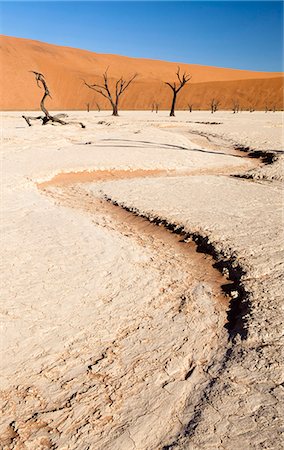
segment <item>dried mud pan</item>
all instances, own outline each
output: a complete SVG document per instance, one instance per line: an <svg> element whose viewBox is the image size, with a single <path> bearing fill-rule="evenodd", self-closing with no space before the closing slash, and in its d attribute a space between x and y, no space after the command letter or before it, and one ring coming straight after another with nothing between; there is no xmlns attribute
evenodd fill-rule
<svg viewBox="0 0 284 450"><path fill-rule="evenodd" d="M250 114L237 118L227 113L218 113L218 125L210 123L210 113L201 113L183 114L172 122L163 113L154 118L150 113L124 113L116 120L75 113L74 118L88 123L85 131L34 127L33 132L20 126L15 112L5 115L3 188L5 207L3 226L8 263L3 264L5 302L2 310L4 330L1 351L1 445L3 449L169 449L173 448L236 449L281 448L280 436L282 375L280 357L283 241L282 236L281 155L280 115ZM249 146L251 150L274 153L278 158L270 166L237 150L236 146Z"/></svg>

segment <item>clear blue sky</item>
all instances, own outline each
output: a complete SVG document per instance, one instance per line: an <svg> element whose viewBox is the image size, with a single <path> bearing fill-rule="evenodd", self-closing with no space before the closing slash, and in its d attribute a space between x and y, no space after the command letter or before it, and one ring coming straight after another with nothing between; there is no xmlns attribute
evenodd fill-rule
<svg viewBox="0 0 284 450"><path fill-rule="evenodd" d="M263 71L283 71L283 65L283 4L279 1L226 1L220 2L214 1L204 2L200 1L150 2L91 1L83 2L76 1L52 2L25 2L3 1L1 5L1 33L6 35L33 39L55 44L85 49L101 53L109 53L162 60Z"/></svg>

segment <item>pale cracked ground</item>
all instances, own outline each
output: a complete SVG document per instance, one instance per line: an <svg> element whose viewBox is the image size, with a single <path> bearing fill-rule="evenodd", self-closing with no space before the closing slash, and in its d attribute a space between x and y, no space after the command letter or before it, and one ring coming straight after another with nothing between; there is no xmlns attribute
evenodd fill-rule
<svg viewBox="0 0 284 450"><path fill-rule="evenodd" d="M2 252L1 266L3 299L1 307L1 449L160 449L165 448L206 449L280 449L282 376L280 344L283 271L282 199L281 192L282 166L281 113L215 113L180 113L172 120L164 114L122 112L120 118L111 118L108 113L69 113L87 124L87 128L42 126L26 127L19 113L2 113ZM185 230L189 241L191 232L209 238L220 258L233 260L244 272L240 282L247 294L248 310L237 308L237 317L231 317L229 331L226 327L229 304L219 287L227 281L212 266L212 258L195 252L193 243L181 243L172 234L113 205L111 201L154 219L159 217ZM232 149L235 144L275 153L280 157L273 165L265 166ZM229 176L249 172L251 179ZM200 123L209 121L221 122L214 125ZM72 175L56 177L61 171ZM238 329L234 328L234 319L238 319Z"/></svg>

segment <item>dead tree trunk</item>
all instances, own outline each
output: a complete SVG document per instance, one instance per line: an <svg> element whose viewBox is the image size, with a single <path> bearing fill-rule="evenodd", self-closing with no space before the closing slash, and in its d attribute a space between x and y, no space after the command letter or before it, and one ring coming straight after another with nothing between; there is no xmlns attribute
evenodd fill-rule
<svg viewBox="0 0 284 450"><path fill-rule="evenodd" d="M184 73L181 78L180 73L180 68L179 66L176 74L178 79L179 84L178 86L175 81L174 83L165 82L166 86L167 85L172 89L173 95L172 103L171 107L170 114L171 117L175 116L175 107L177 96L178 93L191 78L191 76L185 72Z"/></svg>
<svg viewBox="0 0 284 450"><path fill-rule="evenodd" d="M112 115L114 116L118 116L118 102L117 102L113 104L112 103L113 110Z"/></svg>
<svg viewBox="0 0 284 450"><path fill-rule="evenodd" d="M30 120L42 120L42 125L45 125L50 122L53 124L58 123L62 125L66 125L71 123L75 124L79 124L82 128L86 128L84 124L80 122L67 122L60 119L68 116L65 114L58 114L54 116L50 115L44 103L48 95L51 99L51 96L43 74L36 72L32 71L30 72L35 74L36 80L38 87L41 87L39 83L41 83L44 90L44 94L41 100L40 105L41 109L45 116L38 116L34 117L26 116L22 116L29 126L31 126Z"/></svg>
<svg viewBox="0 0 284 450"><path fill-rule="evenodd" d="M193 104L188 104L189 112L191 113L193 109Z"/></svg>
<svg viewBox="0 0 284 450"><path fill-rule="evenodd" d="M170 113L171 118L173 116L175 116L175 107L177 96L177 92L175 91L173 91L173 96L171 108Z"/></svg>
<svg viewBox="0 0 284 450"><path fill-rule="evenodd" d="M115 92L111 93L109 86L109 82L107 72L108 68L103 75L103 85L96 84L90 85L84 81L84 84L91 89L92 89L99 93L104 97L108 99L112 107L112 116L118 116L118 106L120 97L125 91L137 76L137 74L135 74L127 81L122 78L116 81L115 86Z"/></svg>
<svg viewBox="0 0 284 450"><path fill-rule="evenodd" d="M87 108L87 112L90 112L90 104L88 103L86 104Z"/></svg>

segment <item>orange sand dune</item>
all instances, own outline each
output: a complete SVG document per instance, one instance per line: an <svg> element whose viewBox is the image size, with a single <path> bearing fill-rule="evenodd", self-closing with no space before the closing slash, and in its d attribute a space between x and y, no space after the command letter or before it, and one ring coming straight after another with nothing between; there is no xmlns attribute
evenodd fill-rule
<svg viewBox="0 0 284 450"><path fill-rule="evenodd" d="M38 71L44 74L53 98L48 100L48 107L53 110L60 109L65 110L84 109L89 102L94 109L97 101L102 109L109 109L109 104L104 98L84 86L83 79L91 83L101 79L101 75L109 65L109 78L124 76L128 77L135 73L139 75L121 99L120 109L150 109L153 102L157 102L160 109L167 109L170 105L171 94L170 89L162 82L174 80L178 63L135 58L106 54L99 54L88 51L53 45L31 40L11 37L1 36L0 46L1 56L1 87L0 110L21 110L38 109L41 93L35 82L30 70ZM192 80L184 89L178 99L177 108L186 109L188 103L193 103L193 107L197 109L209 109L211 98L216 96L220 101L220 109L231 109L233 99L238 99L242 108L264 109L265 107L283 109L283 73L257 72L187 64L179 64L182 70L189 72L192 76Z"/></svg>

